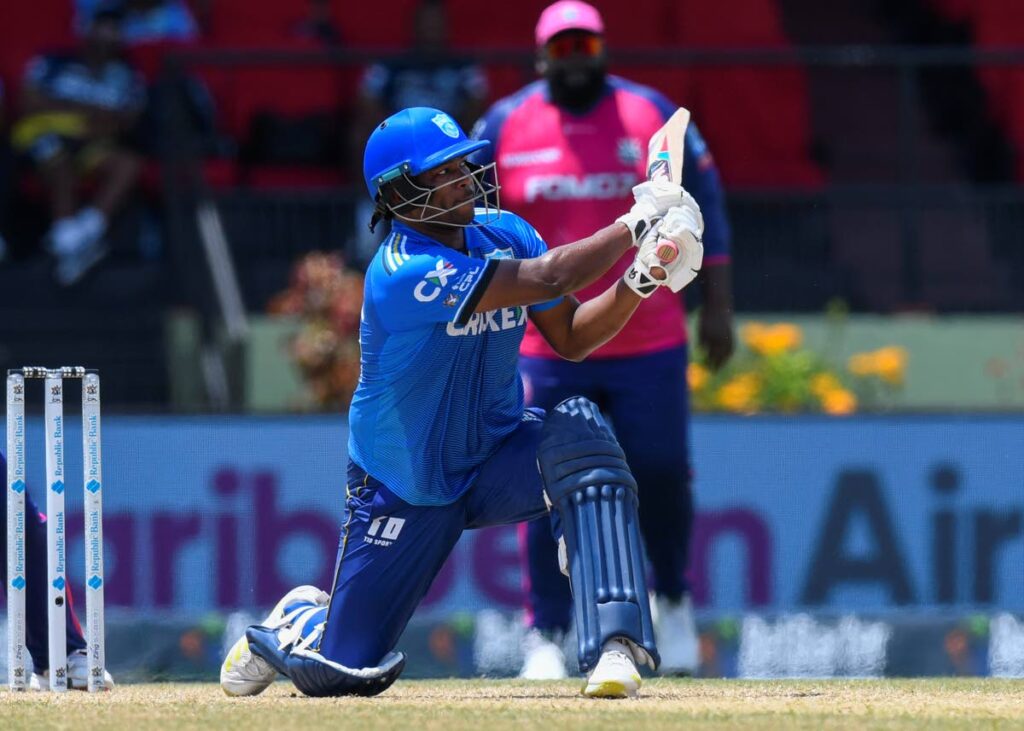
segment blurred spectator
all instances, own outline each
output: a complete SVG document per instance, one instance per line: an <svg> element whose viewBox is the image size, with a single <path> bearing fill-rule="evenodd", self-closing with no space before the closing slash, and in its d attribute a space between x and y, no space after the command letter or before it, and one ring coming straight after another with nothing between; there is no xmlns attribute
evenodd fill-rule
<svg viewBox="0 0 1024 731"><path fill-rule="evenodd" d="M125 44L130 46L170 41L187 42L197 40L200 28L184 0L75 0L75 26L81 35L87 35L90 22L99 13L113 10L122 13L122 37Z"/></svg>
<svg viewBox="0 0 1024 731"><path fill-rule="evenodd" d="M586 236L610 210L623 210L632 204L631 187L647 176L644 151L648 140L678 107L655 90L609 74L604 21L597 9L581 0L560 0L543 11L536 26L537 68L543 79L496 103L474 129L474 136L493 143L473 160L484 165L496 159L503 206L532 222L552 249ZM645 498L640 511L640 527L651 566L655 629L663 673L693 675L699 668L699 641L686 574L694 515L689 454L688 337L683 299L665 289L647 300L620 332L581 363L564 361L530 323L520 349L520 367L529 405L549 409L574 394L595 400L612 417L624 452ZM726 363L733 349L729 226L719 176L713 159L695 124L690 121L681 144L686 161L683 183L700 205L706 225L701 290L704 296L699 319L699 341L714 371ZM534 520L519 534L526 557L529 614L533 629L527 641L523 677L552 680L567 675L560 640L570 628L572 604L568 583L559 569L550 523ZM625 258L595 282L576 293L583 301L596 297L626 271L631 259ZM578 180L569 216L563 191L549 194L532 187L538 180ZM602 180L622 181L612 185L591 185Z"/></svg>
<svg viewBox="0 0 1024 731"><path fill-rule="evenodd" d="M296 23L292 29L292 35L297 38L315 42L327 47L336 47L341 45L342 38L331 13L329 0L308 0L306 17Z"/></svg>
<svg viewBox="0 0 1024 731"><path fill-rule="evenodd" d="M413 19L413 45L407 53L373 64L365 71L350 133L350 156L353 180L362 180L362 154L366 139L375 125L400 109L418 106L436 107L450 113L466 130L483 113L488 93L486 77L481 67L469 58L452 54L448 46L448 18L444 0L422 0L416 9ZM358 259L368 261L379 241L387 232L378 228L379 235L372 235L357 222L355 249ZM355 217L356 222L370 221L373 203L361 195Z"/></svg>
<svg viewBox="0 0 1024 731"><path fill-rule="evenodd" d="M22 115L12 131L13 147L35 167L48 192L53 222L45 238L45 248L57 258L56 280L65 286L76 282L108 252L105 237L110 219L133 189L140 170L140 159L128 142L145 100L142 78L121 57L120 12L106 8L96 14L79 49L73 53L40 55L29 62L24 81ZM90 202L79 208L79 192L86 177L95 183L95 191Z"/></svg>
<svg viewBox="0 0 1024 731"><path fill-rule="evenodd" d="M448 46L448 17L443 0L422 0L413 15L413 46L406 54L384 60L369 67L363 77L358 110L366 123L363 130L356 136L361 151L368 133L378 122L402 108L418 106L433 106L448 112L462 125L471 125L483 111L488 91L485 74L479 65L468 58L452 54Z"/></svg>

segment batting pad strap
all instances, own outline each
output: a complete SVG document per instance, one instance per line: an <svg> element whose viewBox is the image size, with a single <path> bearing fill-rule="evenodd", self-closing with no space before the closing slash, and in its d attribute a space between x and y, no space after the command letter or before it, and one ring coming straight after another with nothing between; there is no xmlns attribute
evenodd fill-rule
<svg viewBox="0 0 1024 731"><path fill-rule="evenodd" d="M626 638L644 649L656 665L659 660L655 644L645 577L645 562L639 528L636 484L625 461L622 451L596 406L586 399L574 398L559 404L547 417L537 457L546 491L560 520L567 551L577 629L579 664L586 673L598 662L603 645L612 638Z"/></svg>
<svg viewBox="0 0 1024 731"><path fill-rule="evenodd" d="M623 452L617 443L600 440L582 440L555 447L561 458L559 462L551 464L550 484L545 484L549 495L561 496L561 493L575 491L582 487L606 485L612 482L630 486L635 492L636 484L627 464Z"/></svg>
<svg viewBox="0 0 1024 731"><path fill-rule="evenodd" d="M378 666L367 668L350 668L329 660L313 650L296 648L289 653L287 663L288 675L296 687L307 696L320 697L332 697L349 695L374 696L389 688L399 677L405 666L406 658L403 653L390 652Z"/></svg>
<svg viewBox="0 0 1024 731"><path fill-rule="evenodd" d="M651 228L652 223L649 217L643 215L632 210L618 218L615 221L626 226L630 233L634 247L637 246Z"/></svg>
<svg viewBox="0 0 1024 731"><path fill-rule="evenodd" d="M280 645L277 629L258 625L252 625L246 629L246 638L251 652L264 660L281 674L288 675L287 663L288 649Z"/></svg>

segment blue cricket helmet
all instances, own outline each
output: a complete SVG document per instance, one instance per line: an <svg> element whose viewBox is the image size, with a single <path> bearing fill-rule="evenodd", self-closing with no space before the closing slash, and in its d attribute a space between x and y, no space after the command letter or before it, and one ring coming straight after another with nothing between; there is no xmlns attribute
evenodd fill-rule
<svg viewBox="0 0 1024 731"><path fill-rule="evenodd" d="M468 155L488 146L491 142L484 140L478 141L469 139L452 117L439 109L426 107L411 107L397 112L378 125L371 134L366 144L363 165L364 178L371 198L375 200L381 185L404 174L414 176L456 158Z"/></svg>

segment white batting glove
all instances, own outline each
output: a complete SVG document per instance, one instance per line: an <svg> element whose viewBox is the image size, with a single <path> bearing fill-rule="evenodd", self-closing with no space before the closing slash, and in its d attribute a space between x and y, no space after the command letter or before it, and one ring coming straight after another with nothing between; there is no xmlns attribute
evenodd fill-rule
<svg viewBox="0 0 1024 731"><path fill-rule="evenodd" d="M651 241L644 241L639 253L652 266L661 266L667 274L667 279L662 283L674 292L679 292L697 277L702 266L704 252L702 238L704 227L703 216L695 201L691 198L684 205L670 209L662 220L656 234L649 237ZM666 240L675 243L679 253L673 262L665 262L657 254Z"/></svg>
<svg viewBox="0 0 1024 731"><path fill-rule="evenodd" d="M704 228L703 217L695 201L687 194L684 204L670 209L641 242L639 250L632 264L624 276L625 283L642 297L647 298L660 286L667 286L674 292L679 292L696 277L700 270L703 258L702 236ZM658 253L664 250L665 241L673 242L678 253L672 261L665 261Z"/></svg>
<svg viewBox="0 0 1024 731"><path fill-rule="evenodd" d="M635 203L629 212L615 220L627 226L632 236L634 245L638 246L654 224L673 206L680 205L688 194L680 185L663 180L645 182L633 187Z"/></svg>

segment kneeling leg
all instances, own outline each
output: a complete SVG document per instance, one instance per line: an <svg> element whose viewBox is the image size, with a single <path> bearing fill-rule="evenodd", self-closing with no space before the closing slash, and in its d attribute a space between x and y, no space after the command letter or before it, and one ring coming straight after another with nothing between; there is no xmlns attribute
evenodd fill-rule
<svg viewBox="0 0 1024 731"><path fill-rule="evenodd" d="M405 655L393 650L412 615L461 534L465 522L464 509L459 503L446 506L415 506L404 502L380 483L353 466L349 475L349 486L334 583L326 615L314 634L292 644L282 642L281 634L256 625L246 633L251 649L289 677L299 690L309 696L374 695L387 689L398 677L405 665Z"/></svg>
<svg viewBox="0 0 1024 731"><path fill-rule="evenodd" d="M595 404L578 396L560 403L547 417L537 457L548 497L560 521L573 596L580 667L585 673L594 667L606 642L615 639L628 639L636 659L656 669L659 659L654 637L645 573L645 562L639 528L637 488L622 451Z"/></svg>

